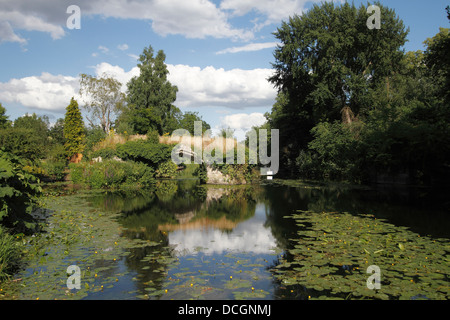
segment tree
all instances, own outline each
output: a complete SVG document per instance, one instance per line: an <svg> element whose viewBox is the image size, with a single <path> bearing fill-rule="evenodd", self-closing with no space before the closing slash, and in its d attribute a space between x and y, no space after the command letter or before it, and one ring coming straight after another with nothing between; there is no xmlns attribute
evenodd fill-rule
<svg viewBox="0 0 450 320"><path fill-rule="evenodd" d="M64 137L64 120L63 118L59 118L56 122L49 130L49 135L53 142L53 143L58 144L64 145L65 140Z"/></svg>
<svg viewBox="0 0 450 320"><path fill-rule="evenodd" d="M0 102L0 129L5 128L10 126L10 121L8 120L8 116L5 115L6 111L6 110L2 105Z"/></svg>
<svg viewBox="0 0 450 320"><path fill-rule="evenodd" d="M428 38L424 43L427 47L425 54L425 63L431 71L433 75L433 79L436 84L441 87L441 95L446 99L447 103L450 103L450 29L448 28L440 28L440 32L432 38Z"/></svg>
<svg viewBox="0 0 450 320"><path fill-rule="evenodd" d="M67 155L69 158L76 154L83 152L84 148L85 132L84 125L81 113L76 100L72 97L71 101L66 110L64 122L64 132L65 144L64 144Z"/></svg>
<svg viewBox="0 0 450 320"><path fill-rule="evenodd" d="M12 153L25 159L33 161L44 157L48 151L49 147L48 141L48 117L44 116L38 116L34 113L31 115L27 114L16 119L13 127L6 127L6 129L2 130L0 134L1 145L5 147L5 149Z"/></svg>
<svg viewBox="0 0 450 320"><path fill-rule="evenodd" d="M123 92L121 92L121 83L113 78L104 75L98 78L85 74L81 74L80 85L80 95L86 97L86 102L84 107L90 115L86 117L92 127L95 127L95 122L99 120L101 127L108 134L115 119L123 108L125 101L125 96Z"/></svg>
<svg viewBox="0 0 450 320"><path fill-rule="evenodd" d="M202 117L198 115L198 112L185 112L182 116L179 122L179 128L187 130L192 135L194 135L195 127L195 121L201 121L202 123L202 133L211 128L209 124L206 121L202 120Z"/></svg>
<svg viewBox="0 0 450 320"><path fill-rule="evenodd" d="M358 8L348 3L338 6L331 2L326 2L315 6L302 16L295 15L281 25L274 34L281 43L274 52L275 62L273 66L276 73L268 80L278 89L279 95L268 121L280 131L280 146L287 158L281 155L285 160L284 167L288 167L298 155L300 150L308 148L308 143L313 139L310 130L320 122L341 120L343 113L361 118L366 116L372 105L370 92L381 82L386 81L392 75L399 71L399 66L403 56L402 46L406 41L407 32L402 21L396 16L394 11L377 3L383 16L381 29L368 30L366 22L369 16L364 5Z"/></svg>
<svg viewBox="0 0 450 320"><path fill-rule="evenodd" d="M31 129L40 137L45 141L46 141L48 137L49 121L47 116L38 116L34 113L31 115L27 114L21 117L17 118L14 122L14 127L16 128Z"/></svg>
<svg viewBox="0 0 450 320"><path fill-rule="evenodd" d="M161 135L170 131L172 126L173 119L175 116L173 103L175 102L178 88L170 83L167 78L168 72L165 62L166 56L162 50L158 51L156 57L154 57L154 52L151 46L144 48L143 52L140 56L138 65L140 72L139 76L133 77L128 83L127 97L129 106L129 119L136 133L145 134L151 129L157 129Z"/></svg>
<svg viewBox="0 0 450 320"><path fill-rule="evenodd" d="M11 128L0 129L0 145L6 151L26 160L34 161L44 157L46 153L46 146L43 142L42 138L36 134L36 132L31 129L9 127Z"/></svg>

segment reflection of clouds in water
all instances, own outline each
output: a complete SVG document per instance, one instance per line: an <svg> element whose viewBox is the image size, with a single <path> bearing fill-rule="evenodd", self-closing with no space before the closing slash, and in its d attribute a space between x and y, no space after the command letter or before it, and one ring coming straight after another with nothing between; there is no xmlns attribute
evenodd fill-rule
<svg viewBox="0 0 450 320"><path fill-rule="evenodd" d="M227 232L211 228L192 230L178 230L169 233L169 243L176 246L176 250L181 254L185 253L193 254L196 248L202 247L202 252L208 255L213 253L220 254L224 252L233 251L248 252L261 254L262 253L270 253L272 248L276 247L276 241L269 228L264 227L265 218L264 213L264 206L258 206L254 217L237 225L231 232Z"/></svg>

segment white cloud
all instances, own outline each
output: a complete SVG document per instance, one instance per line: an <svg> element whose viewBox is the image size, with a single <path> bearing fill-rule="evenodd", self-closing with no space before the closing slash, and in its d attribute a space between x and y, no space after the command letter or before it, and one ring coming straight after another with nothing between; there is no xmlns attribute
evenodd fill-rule
<svg viewBox="0 0 450 320"><path fill-rule="evenodd" d="M24 14L18 11L6 12L0 9L0 19L3 23L2 28L6 26L4 23L5 21L11 28L32 31L37 31L50 33L50 34L53 39L58 39L65 35L64 29L61 26L50 23L46 21L41 17L32 15Z"/></svg>
<svg viewBox="0 0 450 320"><path fill-rule="evenodd" d="M265 43L251 43L243 46L237 47L233 47L229 48L216 52L216 54L236 53L241 52L246 52L263 50L264 49L276 47L279 43L275 42L269 42Z"/></svg>
<svg viewBox="0 0 450 320"><path fill-rule="evenodd" d="M220 8L224 10L231 10L233 15L238 16L243 16L253 11L262 16L261 19L255 20L255 27L257 30L267 25L275 23L279 23L284 20L295 14L301 15L305 10L305 4L313 2L320 2L323 0L223 0L220 5ZM264 20L261 22L257 21Z"/></svg>
<svg viewBox="0 0 450 320"><path fill-rule="evenodd" d="M276 91L266 79L272 74L273 70L269 69L259 69L247 70L237 69L227 70L210 67L202 68L183 65L175 65L167 64L170 73L168 77L170 82L178 87L177 99L175 103L178 107L210 107L215 106L231 108L237 110L247 107L269 107L273 105L276 95ZM17 102L27 107L49 110L63 110L72 96L78 97L79 83L79 77L56 75L43 72L40 76L32 76L19 79L13 79L4 83L0 82L0 101L11 102ZM92 67L96 76L106 75L114 78L122 83L122 90L126 92L126 85L131 78L139 75L139 68L135 67L128 71L118 66L104 62ZM247 119L248 124L258 117L254 114L251 119Z"/></svg>
<svg viewBox="0 0 450 320"><path fill-rule="evenodd" d="M164 36L171 34L180 34L190 38L203 38L207 37L224 38L230 38L238 40L248 40L254 37L252 31L235 28L228 22L228 14L220 9L211 0L157 0L153 1L141 0L80 0L76 3L81 9L81 18L91 15L99 15L107 18L109 17L125 19L150 20L154 32ZM40 31L50 33L53 39L58 39L65 35L64 27L69 16L66 12L67 7L71 4L71 1L63 1L43 0L30 2L29 0L6 0L0 9L0 21L7 21L14 29Z"/></svg>
<svg viewBox="0 0 450 320"><path fill-rule="evenodd" d="M198 67L194 67L185 65L172 65L168 64L168 69L170 73L168 77L172 84L177 85L179 90L177 96L176 104L181 107L222 106L237 109L252 106L272 106L276 96L276 91L273 87L267 80L273 73L273 69L259 69L245 70L239 69L225 70L221 68L217 69L211 66L202 69Z"/></svg>
<svg viewBox="0 0 450 320"><path fill-rule="evenodd" d="M99 45L101 46L98 46L98 48L101 52L105 54L109 52L109 49L107 47L103 46Z"/></svg>
<svg viewBox="0 0 450 320"><path fill-rule="evenodd" d="M69 104L71 97L77 97L79 83L78 78L60 75L54 75L44 72L39 76L32 76L19 79L12 79L5 83L0 83L0 101L19 103L26 107L30 107L39 109L56 111L64 109Z"/></svg>
<svg viewBox="0 0 450 320"><path fill-rule="evenodd" d="M100 76L105 75L109 77L112 77L118 81L122 84L122 91L125 92L126 90L126 85L131 78L139 75L139 68L137 67L132 68L131 70L127 72L122 68L118 66L114 66L108 63L104 62L99 64L94 67L95 73L96 76Z"/></svg>
<svg viewBox="0 0 450 320"><path fill-rule="evenodd" d="M132 61L137 61L139 58L139 56L134 54L128 54L128 56L132 59L134 60Z"/></svg>
<svg viewBox="0 0 450 320"><path fill-rule="evenodd" d="M129 46L126 44L120 44L122 45L118 45L117 47L119 50L124 51L128 50Z"/></svg>
<svg viewBox="0 0 450 320"><path fill-rule="evenodd" d="M26 43L26 40L15 34L9 22L5 21L1 21L0 24L0 43L3 42L13 42Z"/></svg>
<svg viewBox="0 0 450 320"><path fill-rule="evenodd" d="M226 128L230 128L237 131L242 131L246 132L255 126L259 126L265 123L266 119L262 113L253 113L249 114L243 113L234 114L228 115L222 118L221 124Z"/></svg>

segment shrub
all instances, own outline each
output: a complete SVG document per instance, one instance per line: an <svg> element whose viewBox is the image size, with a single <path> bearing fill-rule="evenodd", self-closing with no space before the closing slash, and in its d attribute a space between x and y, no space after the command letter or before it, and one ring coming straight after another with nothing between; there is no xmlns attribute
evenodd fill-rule
<svg viewBox="0 0 450 320"><path fill-rule="evenodd" d="M0 282L10 277L18 267L20 263L21 257L21 252L20 248L21 244L15 240L13 236L11 235L0 225Z"/></svg>
<svg viewBox="0 0 450 320"><path fill-rule="evenodd" d="M75 184L85 185L94 189L107 188L112 188L129 187L133 186L138 187L148 187L154 184L154 170L141 163L127 162L121 162L111 160L92 164L87 163L71 164L69 165L72 182Z"/></svg>
<svg viewBox="0 0 450 320"><path fill-rule="evenodd" d="M37 196L41 194L42 190L38 184L39 180L33 175L27 172L23 168L25 163L21 159L0 149L0 223L18 230L26 231L34 227L35 225L31 216L31 213L36 203Z"/></svg>
<svg viewBox="0 0 450 320"><path fill-rule="evenodd" d="M207 169L205 164L203 163L196 168L193 174L193 175L198 177L200 181L201 184L203 184L207 183L208 179L207 174Z"/></svg>
<svg viewBox="0 0 450 320"><path fill-rule="evenodd" d="M36 135L35 131L31 129L23 128L16 128L12 127L5 129L0 129L0 144L6 151L11 153L21 158L33 161L40 158L44 157L47 148L45 144L40 137Z"/></svg>
<svg viewBox="0 0 450 320"><path fill-rule="evenodd" d="M171 159L160 164L156 172L156 176L159 178L173 178L176 176L178 167Z"/></svg>
<svg viewBox="0 0 450 320"><path fill-rule="evenodd" d="M125 160L130 160L144 163L156 169L160 163L164 162L171 159L171 154L173 146L164 144L154 143L150 141L144 140L138 140L134 141L129 141L124 144L117 146L117 156Z"/></svg>
<svg viewBox="0 0 450 320"><path fill-rule="evenodd" d="M115 149L111 147L107 147L107 148L100 149L91 153L91 158L96 158L100 157L103 159L111 159L116 155L116 151Z"/></svg>

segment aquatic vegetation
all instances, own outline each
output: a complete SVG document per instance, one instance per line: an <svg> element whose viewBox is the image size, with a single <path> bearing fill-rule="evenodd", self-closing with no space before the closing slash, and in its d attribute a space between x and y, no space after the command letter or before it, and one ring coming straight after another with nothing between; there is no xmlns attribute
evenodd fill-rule
<svg viewBox="0 0 450 320"><path fill-rule="evenodd" d="M261 186L229 186L225 187L201 186L194 180L175 181L163 180L157 186L157 190L104 191L45 188L45 197L41 200L44 219L42 232L18 239L24 246L20 252L27 267L12 278L1 283L0 299L221 299L449 299L449 241L445 233L428 236L426 231L418 233L377 216L356 214L362 206L351 202L352 214L337 209L333 212L325 212L316 208L339 207L334 203L321 200L336 196L335 189L313 189L302 186L287 187L280 184ZM70 275L66 269L71 265L77 265L81 271L81 289L69 289L66 282ZM367 272L368 266L378 266L380 270L380 288L372 290L367 287L367 281L372 274ZM305 212L295 210L304 201ZM348 200L343 193L340 188L339 199Z"/></svg>
<svg viewBox="0 0 450 320"><path fill-rule="evenodd" d="M301 286L311 291L311 296L322 299L337 297L337 298L410 299L421 297L428 299L448 299L450 295L449 278L450 268L448 254L450 250L450 241L440 238L435 239L412 232L405 227L395 226L381 219L377 219L371 215L353 215L346 213L301 211L285 218L293 219L301 229L298 233L298 238L292 239L293 246L288 251L289 255L272 270L282 286L291 287ZM367 285L367 280L371 274L366 269L373 264L381 269L381 289L370 290Z"/></svg>

